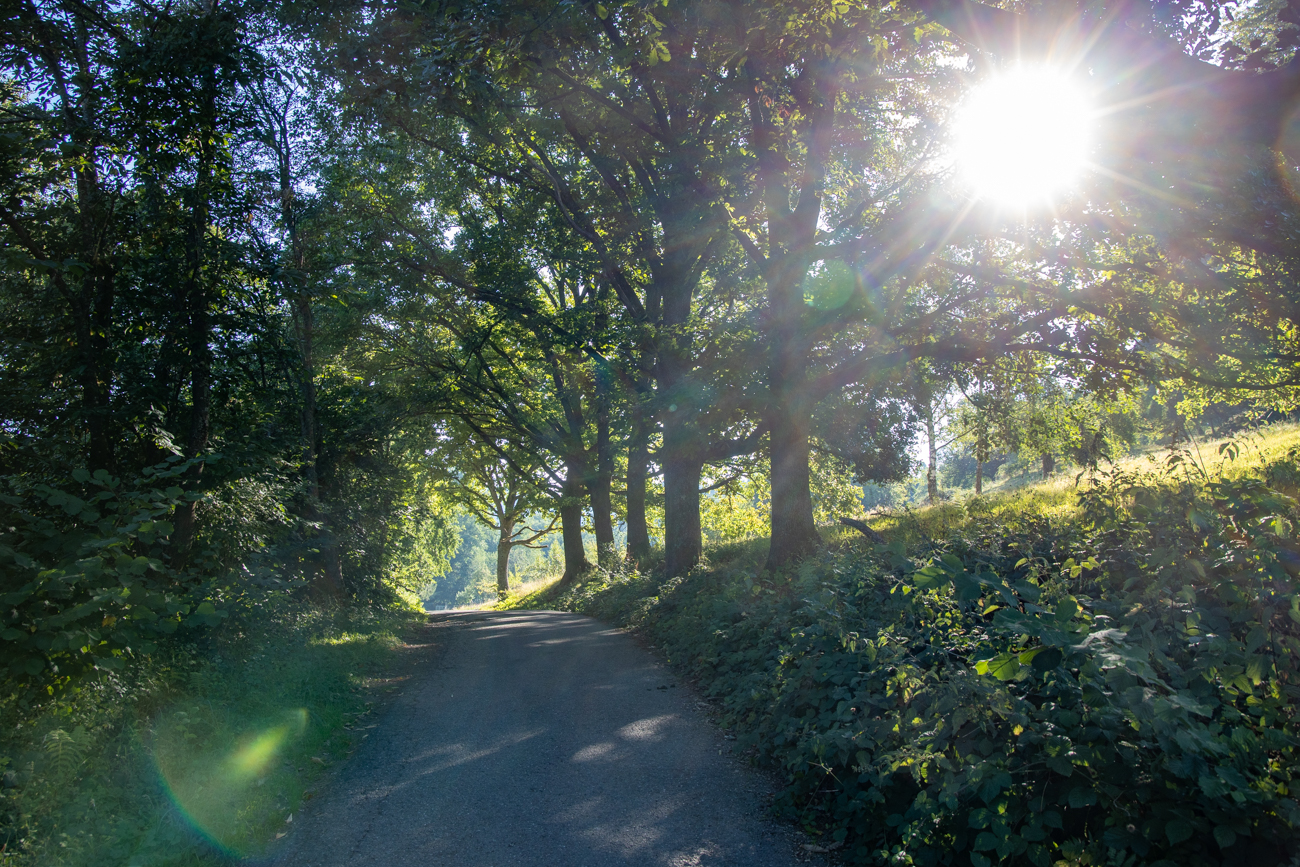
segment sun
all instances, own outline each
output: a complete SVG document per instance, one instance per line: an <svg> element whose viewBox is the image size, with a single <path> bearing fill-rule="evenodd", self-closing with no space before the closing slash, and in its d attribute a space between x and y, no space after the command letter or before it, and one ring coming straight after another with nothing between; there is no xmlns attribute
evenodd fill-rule
<svg viewBox="0 0 1300 867"><path fill-rule="evenodd" d="M978 197L1007 207L1026 208L1045 205L1079 181L1087 165L1096 113L1085 89L1064 73L1047 67L1018 67L987 80L971 92L955 117L954 158L959 175Z"/></svg>

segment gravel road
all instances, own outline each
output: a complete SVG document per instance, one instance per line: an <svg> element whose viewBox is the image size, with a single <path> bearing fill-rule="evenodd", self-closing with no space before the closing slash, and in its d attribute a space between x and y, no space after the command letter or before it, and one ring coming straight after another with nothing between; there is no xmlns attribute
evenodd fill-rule
<svg viewBox="0 0 1300 867"><path fill-rule="evenodd" d="M614 867L620 865L733 865L768 867L796 864L797 836L763 818L764 779L737 765L685 686L626 634L587 617L557 612L467 612L433 616L433 639L439 648L426 668L410 680L323 796L299 814L274 863L283 867L383 865L387 867Z"/></svg>

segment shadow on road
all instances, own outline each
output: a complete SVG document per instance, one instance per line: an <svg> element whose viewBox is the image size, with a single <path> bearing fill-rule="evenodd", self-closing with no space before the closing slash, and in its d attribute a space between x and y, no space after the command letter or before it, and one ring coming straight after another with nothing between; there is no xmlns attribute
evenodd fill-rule
<svg viewBox="0 0 1300 867"><path fill-rule="evenodd" d="M623 865L786 865L794 863L791 837L762 819L758 780L721 755L721 739L700 714L690 693L624 633L582 616L551 612L467 612L435 615L433 622L443 649L435 666L407 688L342 774L332 793L306 816L275 863L286 865L533 865L551 867Z"/></svg>

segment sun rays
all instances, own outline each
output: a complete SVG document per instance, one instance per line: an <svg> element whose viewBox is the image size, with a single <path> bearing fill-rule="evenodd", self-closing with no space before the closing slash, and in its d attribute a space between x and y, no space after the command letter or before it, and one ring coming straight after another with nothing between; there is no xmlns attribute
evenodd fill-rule
<svg viewBox="0 0 1300 867"><path fill-rule="evenodd" d="M976 197L1007 208L1026 209L1049 205L1081 180L1089 164L1089 156L1095 133L1097 113L1086 89L1073 77L1047 66L1019 66L984 81L968 95L954 118L953 155L958 177Z"/></svg>

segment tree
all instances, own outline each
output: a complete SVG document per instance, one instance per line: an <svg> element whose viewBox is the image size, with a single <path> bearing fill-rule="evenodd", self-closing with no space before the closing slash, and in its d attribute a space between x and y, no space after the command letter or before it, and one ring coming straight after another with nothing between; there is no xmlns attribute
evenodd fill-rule
<svg viewBox="0 0 1300 867"><path fill-rule="evenodd" d="M528 518L551 506L550 497L538 487L535 473L526 473L532 460L528 454L504 455L503 451L511 445L507 442L483 443L453 420L452 425L462 428L442 442L435 453L444 462L443 467L452 486L452 497L483 524L497 532L496 559L496 577L498 593L509 591L509 557L514 547L541 548L536 543L554 531L558 516L543 528L537 529L528 524Z"/></svg>

